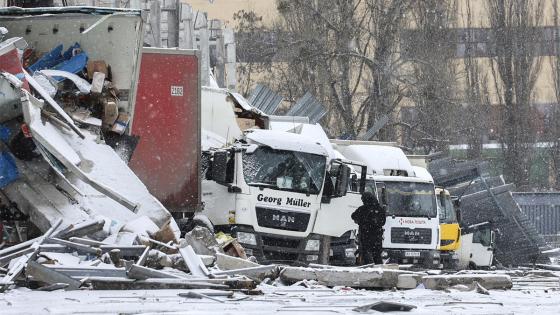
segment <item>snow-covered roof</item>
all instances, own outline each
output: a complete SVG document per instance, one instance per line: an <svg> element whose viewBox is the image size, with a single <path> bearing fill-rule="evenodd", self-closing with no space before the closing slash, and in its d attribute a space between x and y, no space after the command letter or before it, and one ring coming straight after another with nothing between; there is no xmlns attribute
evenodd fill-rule
<svg viewBox="0 0 560 315"><path fill-rule="evenodd" d="M368 174L384 175L384 170L403 170L407 172L409 176L414 176L414 169L404 153L400 148L387 146L371 145L355 145L343 146L341 145L336 147L347 159L359 161L365 163L368 168Z"/></svg>
<svg viewBox="0 0 560 315"><path fill-rule="evenodd" d="M282 131L299 134L314 140L322 145L328 153L329 159L344 158L336 155L331 143L327 135L324 130L320 124L313 124L293 122L279 121L271 121L269 129L273 130Z"/></svg>
<svg viewBox="0 0 560 315"><path fill-rule="evenodd" d="M227 142L225 138L213 132L203 129L201 131L201 146L203 151L209 150L213 148L221 148L226 145L226 141Z"/></svg>
<svg viewBox="0 0 560 315"><path fill-rule="evenodd" d="M317 141L305 136L288 132L273 130L252 130L246 133L246 137L249 141L263 145L265 145L278 150L297 151L319 155L328 156L328 153L324 147Z"/></svg>
<svg viewBox="0 0 560 315"><path fill-rule="evenodd" d="M414 172L416 177L428 180L432 182L433 182L433 178L426 168L421 167L417 166L413 166Z"/></svg>

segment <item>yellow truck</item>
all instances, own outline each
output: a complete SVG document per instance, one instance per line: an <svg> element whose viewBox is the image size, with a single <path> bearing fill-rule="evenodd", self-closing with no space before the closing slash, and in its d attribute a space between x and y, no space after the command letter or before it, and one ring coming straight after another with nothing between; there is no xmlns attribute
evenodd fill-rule
<svg viewBox="0 0 560 315"><path fill-rule="evenodd" d="M440 224L440 244L438 248L440 251L440 259L444 269L457 269L459 258L458 251L460 247L461 231L459 224L458 216L450 194L446 189L440 187L436 187L437 204L438 208Z"/></svg>

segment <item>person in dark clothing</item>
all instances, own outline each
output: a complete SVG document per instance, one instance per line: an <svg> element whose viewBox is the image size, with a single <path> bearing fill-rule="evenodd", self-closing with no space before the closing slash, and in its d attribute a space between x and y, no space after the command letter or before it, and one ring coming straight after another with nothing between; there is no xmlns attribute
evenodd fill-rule
<svg viewBox="0 0 560 315"><path fill-rule="evenodd" d="M363 205L357 208L357 210L351 216L354 221L359 227L358 233L360 248L360 253L362 257L362 264L368 264L373 263L378 264L382 264L381 253L382 253L383 227L386 221L386 212L384 207L380 205L374 194L370 192L364 192L362 195L362 199Z"/></svg>

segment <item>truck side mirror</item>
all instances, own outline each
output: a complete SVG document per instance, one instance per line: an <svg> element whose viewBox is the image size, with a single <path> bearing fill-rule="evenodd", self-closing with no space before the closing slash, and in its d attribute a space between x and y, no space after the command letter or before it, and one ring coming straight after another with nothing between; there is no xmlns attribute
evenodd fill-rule
<svg viewBox="0 0 560 315"><path fill-rule="evenodd" d="M211 164L211 174L212 179L218 183L224 184L228 184L228 168L229 152L225 151L214 152L213 160Z"/></svg>
<svg viewBox="0 0 560 315"><path fill-rule="evenodd" d="M342 163L338 169L338 173L336 178L335 193L335 197L341 197L346 195L348 188L348 186L350 175L351 170L349 166L343 164Z"/></svg>
<svg viewBox="0 0 560 315"><path fill-rule="evenodd" d="M387 206L388 202L387 191L385 187L382 187L381 190L381 201L382 205Z"/></svg>

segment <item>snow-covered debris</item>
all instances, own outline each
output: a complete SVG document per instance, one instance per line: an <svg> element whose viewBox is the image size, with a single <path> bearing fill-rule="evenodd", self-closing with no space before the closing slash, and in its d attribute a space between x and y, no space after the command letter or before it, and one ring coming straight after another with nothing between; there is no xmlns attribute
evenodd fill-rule
<svg viewBox="0 0 560 315"><path fill-rule="evenodd" d="M449 288L451 286L460 284L465 285L473 284L477 283L481 285L486 289L511 289L513 285L510 276L506 275L490 274L470 274L472 275L463 274L461 275L444 275L426 276L422 278L422 282L425 288L435 290L441 290Z"/></svg>

